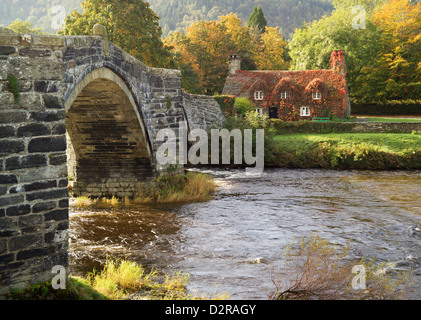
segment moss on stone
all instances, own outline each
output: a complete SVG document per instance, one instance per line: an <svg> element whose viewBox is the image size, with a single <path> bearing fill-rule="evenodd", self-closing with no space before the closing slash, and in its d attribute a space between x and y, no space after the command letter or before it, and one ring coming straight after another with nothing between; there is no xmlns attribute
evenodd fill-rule
<svg viewBox="0 0 421 320"><path fill-rule="evenodd" d="M20 93L18 85L18 81L14 74L10 74L8 77L9 82L9 86L10 90L13 94L14 96L14 101L19 103Z"/></svg>

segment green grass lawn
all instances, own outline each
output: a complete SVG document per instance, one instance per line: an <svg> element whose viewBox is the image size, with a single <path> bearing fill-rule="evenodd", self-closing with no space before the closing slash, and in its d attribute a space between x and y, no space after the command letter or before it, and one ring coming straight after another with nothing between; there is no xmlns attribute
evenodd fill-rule
<svg viewBox="0 0 421 320"><path fill-rule="evenodd" d="M274 137L275 150L274 155L275 160L268 164L283 167L316 168L345 168L368 169L421 169L421 134L368 134L360 133L344 134L336 133L334 134L301 134L279 135Z"/></svg>
<svg viewBox="0 0 421 320"><path fill-rule="evenodd" d="M381 150L393 152L404 152L410 150L421 150L421 135L417 134L400 134L364 133L333 133L331 134L301 134L279 135L274 138L277 143L285 144L284 147L290 146L294 148L323 143L326 142L338 146L342 145L355 146L361 144L365 144Z"/></svg>
<svg viewBox="0 0 421 320"><path fill-rule="evenodd" d="M362 119L367 121L370 122L421 122L421 117L401 117L403 118L395 117L358 117L358 119Z"/></svg>

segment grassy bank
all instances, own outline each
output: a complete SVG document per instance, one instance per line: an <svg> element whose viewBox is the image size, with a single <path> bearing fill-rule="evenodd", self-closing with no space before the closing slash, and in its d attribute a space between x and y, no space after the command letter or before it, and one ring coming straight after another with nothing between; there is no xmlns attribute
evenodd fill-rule
<svg viewBox="0 0 421 320"><path fill-rule="evenodd" d="M141 185L133 199L128 198L120 199L116 197L108 198L99 198L77 197L74 202L76 207L88 207L93 206L98 207L121 206L126 206L142 204L172 204L196 202L207 201L212 198L212 194L215 190L217 185L212 177L206 174L191 172L184 174L180 174L174 171L169 172Z"/></svg>
<svg viewBox="0 0 421 320"><path fill-rule="evenodd" d="M363 120L369 122L397 122L404 123L408 122L412 123L417 122L421 122L421 117L376 117L368 116L366 117L362 116L358 116L358 119Z"/></svg>
<svg viewBox="0 0 421 320"><path fill-rule="evenodd" d="M278 135L273 138L273 144L272 148L273 156L267 165L290 168L331 168L383 170L396 169L421 169L421 134L344 134L300 134Z"/></svg>
<svg viewBox="0 0 421 320"><path fill-rule="evenodd" d="M225 299L229 298L227 293L208 295L193 295L187 292L187 286L189 282L189 275L181 273L167 274L161 275L156 272L146 273L141 266L133 262L127 260L119 261L114 261L108 260L102 272L95 272L83 278L77 277L69 277L66 283L66 289L58 290L53 289L50 282L46 282L30 286L26 289L16 290L7 298L11 300L189 300L212 299Z"/></svg>

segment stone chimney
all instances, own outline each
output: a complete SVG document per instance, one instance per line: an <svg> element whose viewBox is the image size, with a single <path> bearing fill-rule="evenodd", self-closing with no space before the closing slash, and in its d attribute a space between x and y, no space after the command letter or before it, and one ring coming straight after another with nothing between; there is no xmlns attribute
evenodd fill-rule
<svg viewBox="0 0 421 320"><path fill-rule="evenodd" d="M342 74L340 75L346 76L347 70L345 58L345 51L343 50L334 50L331 56L330 61L332 68L333 72L337 74Z"/></svg>
<svg viewBox="0 0 421 320"><path fill-rule="evenodd" d="M236 75L237 72L241 70L241 59L240 55L236 54L230 54L228 60L229 66L229 70L228 75L231 76Z"/></svg>

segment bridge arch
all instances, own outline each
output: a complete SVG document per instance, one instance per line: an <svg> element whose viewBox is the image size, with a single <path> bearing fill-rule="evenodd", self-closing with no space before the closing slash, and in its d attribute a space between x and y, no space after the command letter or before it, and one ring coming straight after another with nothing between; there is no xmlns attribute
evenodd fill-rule
<svg viewBox="0 0 421 320"><path fill-rule="evenodd" d="M84 76L74 87L64 103L67 145L68 173L70 181L71 192L76 195L98 197L115 195L120 197L133 196L139 184L154 175L153 156L150 138L137 104L130 89L122 78L109 68L101 67Z"/></svg>

